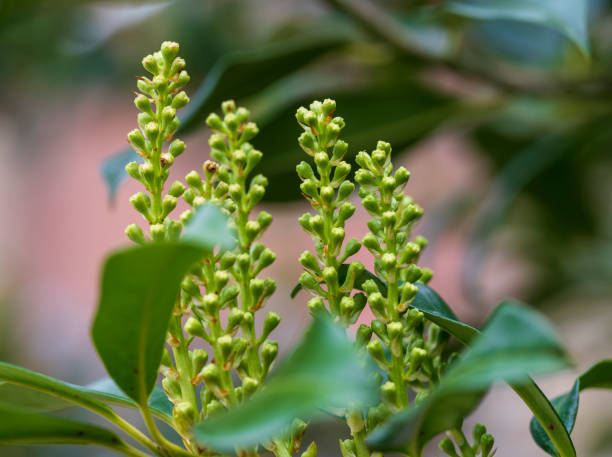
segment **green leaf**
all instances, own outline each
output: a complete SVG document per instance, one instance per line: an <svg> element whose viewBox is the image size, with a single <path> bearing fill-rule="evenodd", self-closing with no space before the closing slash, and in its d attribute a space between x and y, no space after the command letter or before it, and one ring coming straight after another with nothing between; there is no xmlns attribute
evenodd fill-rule
<svg viewBox="0 0 612 457"><path fill-rule="evenodd" d="M230 452L237 447L250 447L278 436L297 417L308 420L320 415L319 407L346 407L350 404L366 404L375 392L372 380L342 328L322 317L315 319L302 341L290 356L271 377L265 388L255 394L243 404L197 425L193 431L198 442L221 452Z"/></svg>
<svg viewBox="0 0 612 457"><path fill-rule="evenodd" d="M94 444L112 449L120 452L128 446L115 434L108 430L95 426L79 422L13 409L0 405L0 444Z"/></svg>
<svg viewBox="0 0 612 457"><path fill-rule="evenodd" d="M565 428L570 434L574 427L579 404L579 393L588 388L599 388L612 389L612 359L607 359L599 362L591 367L578 378L569 392L552 400L552 404L562 420ZM552 442L542 426L534 416L530 423L530 431L534 440L538 445L541 448L549 454L556 457L558 455Z"/></svg>
<svg viewBox="0 0 612 457"><path fill-rule="evenodd" d="M272 43L257 50L230 54L218 61L192 97L190 103L181 117L181 123L176 135L183 134L204 126L204 120L209 113L218 109L222 101L231 98L240 99L255 94L277 81L293 73L328 53L339 49L348 43L348 36L342 27L338 29L315 35L286 41L282 43ZM127 163L140 160L139 156L131 149L127 149L122 152L109 158L102 164L101 173L108 187L111 202L114 198L118 188L126 176L124 168Z"/></svg>
<svg viewBox="0 0 612 457"><path fill-rule="evenodd" d="M443 8L450 13L478 20L511 20L530 23L554 29L569 39L587 56L589 55L589 48L587 24L588 6L588 0L456 0L446 3Z"/></svg>
<svg viewBox="0 0 612 457"><path fill-rule="evenodd" d="M189 269L211 247L215 240L225 241L229 238L227 223L224 227L219 224L219 218L223 217L220 208L204 205L197 210L208 217L196 216L185 232L189 242L149 244L116 252L107 259L103 271L100 304L92 327L92 335L95 346L110 376L127 396L140 405L146 404L156 382L169 323L182 280Z"/></svg>
<svg viewBox="0 0 612 457"><path fill-rule="evenodd" d="M110 378L105 378L84 387L61 381L30 370L0 361L0 404L32 412L49 412L77 405L87 408L104 416L112 412L105 404L112 404L136 408L136 404L124 394ZM165 393L160 387L156 386L153 391L149 403L152 412L160 418L169 423L172 416L172 405Z"/></svg>
<svg viewBox="0 0 612 457"><path fill-rule="evenodd" d="M567 366L567 360L556 335L547 321L539 314L525 306L510 302L503 302L493 313L481 334L475 339L471 348L459 361L449 368L436 390L420 405L396 414L383 426L373 432L368 439L373 449L389 451L410 451L418 455L426 443L435 436L449 429L460 427L465 416L475 408L493 381L501 379L521 383L528 379L527 373L537 373L548 372Z"/></svg>

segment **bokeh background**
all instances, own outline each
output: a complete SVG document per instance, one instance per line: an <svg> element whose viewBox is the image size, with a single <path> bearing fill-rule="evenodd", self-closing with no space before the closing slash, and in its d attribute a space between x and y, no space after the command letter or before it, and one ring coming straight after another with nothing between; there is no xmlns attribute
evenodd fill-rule
<svg viewBox="0 0 612 457"><path fill-rule="evenodd" d="M295 164L304 157L295 140L300 130L293 117L296 107L317 98L334 97L347 124L345 131L352 152L374 148L378 138L393 143L396 160L413 172L408 191L427 212L417 230L431 241L422 262L436 272L432 284L463 320L478 326L500 300L512 297L536 306L555 323L576 365L573 370L539 380L550 397L567 391L578 373L612 352L612 2L601 0L498 1L312 0L179 0L162 2L0 1L0 241L0 359L84 385L104 375L88 334L96 303L101 262L112 249L128 244L122 232L130 222L142 222L127 200L137 189L134 183L121 183L117 172L127 160L125 134L135 126L137 112L131 101L136 76L143 73L139 60L165 40L178 40L192 78L187 90L193 101L183 136L189 147L173 168L171 178L180 179L209 157L203 118L227 97L249 107L262 132L253 143L266 154L259 171L271 178L268 196L262 206L276 218L264 241L279 255L269 274L280 284L270 305L285 321L275 333L285 354L308 323L305 293L290 301L289 294L301 271L296 258L313 245L296 220L308 207L299 197ZM544 456L528 435L529 411L508 387L495 387L468 423L484 421L496 438L500 456ZM594 457L612 456L612 402L608 392L586 391L582 396L574 435L579 456ZM0 451L4 457L111 456L110 452L86 448L9 448ZM323 436L322 457L340 453L326 426L313 427L311 433ZM366 232L366 214L358 212L352 220L348 236L360 237ZM109 199L108 182L115 192Z"/></svg>

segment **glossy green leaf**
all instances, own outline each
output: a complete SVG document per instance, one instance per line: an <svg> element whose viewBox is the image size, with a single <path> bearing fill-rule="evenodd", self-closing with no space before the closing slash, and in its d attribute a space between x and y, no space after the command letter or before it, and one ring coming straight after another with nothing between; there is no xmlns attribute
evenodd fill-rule
<svg viewBox="0 0 612 457"><path fill-rule="evenodd" d="M100 304L92 327L92 337L97 350L110 376L127 396L139 404L146 404L156 382L169 323L182 280L190 267L212 247L215 239L221 242L228 239L228 227L219 224L219 218L224 217L219 209L211 205L204 205L197 210L206 214L205 218L196 216L186 230L189 242L149 244L116 252L107 259L103 271ZM193 235L200 232L208 232L211 236Z"/></svg>
<svg viewBox="0 0 612 457"><path fill-rule="evenodd" d="M585 55L589 55L589 48L587 24L588 0L454 0L444 5L444 9L450 13L478 20L497 20L502 19L520 21L551 28L565 36L578 46Z"/></svg>
<svg viewBox="0 0 612 457"><path fill-rule="evenodd" d="M576 419L579 403L579 393L588 388L599 388L612 389L612 359L607 359L599 362L591 367L578 378L569 392L552 400L552 404L562 420L565 427L568 433L572 432ZM530 423L530 429L533 439L544 451L553 456L558 456L554 446L541 424L533 417Z"/></svg>
<svg viewBox="0 0 612 457"><path fill-rule="evenodd" d="M290 357L283 362L272 376L264 389L256 393L243 404L197 425L193 433L200 443L222 452L230 452L236 447L246 447L253 446L277 436L297 417L307 421L320 414L319 407L346 407L350 404L363 404L369 402L375 392L372 380L342 328L322 317L316 319L301 342Z"/></svg>
<svg viewBox="0 0 612 457"><path fill-rule="evenodd" d="M460 427L465 416L475 408L492 382L503 379L512 383L522 383L529 378L527 373L549 372L567 366L567 360L557 337L549 323L539 314L525 306L506 301L497 308L486 324L481 334L475 339L471 348L459 361L449 368L436 390L419 406L397 413L385 424L370 435L369 442L373 449L393 451L404 450L419 452L430 439L450 428Z"/></svg>
<svg viewBox="0 0 612 457"><path fill-rule="evenodd" d="M0 405L0 444L94 444L113 449L120 452L126 446L115 433L100 427L74 421L13 409Z"/></svg>
<svg viewBox="0 0 612 457"><path fill-rule="evenodd" d="M84 387L61 381L8 363L0 362L0 404L11 406L21 410L37 412L45 412L57 410L77 405L90 409L103 415L111 411L104 404L111 404L129 407L136 407L135 403L124 394L110 378L105 378ZM172 405L161 387L155 386L149 401L149 405L153 413L167 422L171 421Z"/></svg>
<svg viewBox="0 0 612 457"><path fill-rule="evenodd" d="M348 43L348 36L341 27L333 31L329 31L305 38L270 44L257 50L231 54L219 60L193 95L186 111L181 117L181 124L176 135L183 134L204 126L204 120L209 113L219 109L221 102L227 99L240 99L257 93L277 81L297 71L314 60L342 47ZM107 159L102 165L101 172L108 187L110 198L113 200L118 188L126 176L124 168L127 163L139 160L139 156L131 149L126 150Z"/></svg>

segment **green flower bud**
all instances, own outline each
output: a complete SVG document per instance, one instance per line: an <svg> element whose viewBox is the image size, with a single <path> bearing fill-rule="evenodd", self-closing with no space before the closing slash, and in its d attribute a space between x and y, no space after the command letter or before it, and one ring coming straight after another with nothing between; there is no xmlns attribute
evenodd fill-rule
<svg viewBox="0 0 612 457"><path fill-rule="evenodd" d="M222 289L228 283L229 279L229 275L227 271L221 270L217 270L219 271L216 271L214 276L217 289Z"/></svg>
<svg viewBox="0 0 612 457"><path fill-rule="evenodd" d="M312 290L318 290L320 289L319 284L317 280L313 275L308 272L304 272L300 277L299 279L299 283L304 287L307 289Z"/></svg>
<svg viewBox="0 0 612 457"><path fill-rule="evenodd" d="M145 244L146 242L143 232L141 228L135 224L129 224L125 230L125 233L128 238L135 243L140 244Z"/></svg>
<svg viewBox="0 0 612 457"><path fill-rule="evenodd" d="M147 149L144 137L140 129L135 129L128 133L128 140L131 145L138 151L144 151Z"/></svg>
<svg viewBox="0 0 612 457"><path fill-rule="evenodd" d="M171 106L173 109L177 110L184 107L188 104L190 100L189 98L183 90L176 95L172 101Z"/></svg>
<svg viewBox="0 0 612 457"><path fill-rule="evenodd" d="M171 186L168 192L168 194L176 198L179 198L185 191L185 186L179 181L174 181Z"/></svg>
<svg viewBox="0 0 612 457"><path fill-rule="evenodd" d="M340 140L335 143L335 144L332 151L332 161L335 162L341 160L345 155L348 149L348 145L345 141Z"/></svg>
<svg viewBox="0 0 612 457"><path fill-rule="evenodd" d="M361 348L367 345L371 338L373 332L371 328L366 325L361 324L357 330L356 335L356 342L357 346Z"/></svg>
<svg viewBox="0 0 612 457"><path fill-rule="evenodd" d="M372 320L371 325L371 327L374 333L387 345L389 344L390 340L388 335L386 326L382 321L378 320Z"/></svg>
<svg viewBox="0 0 612 457"><path fill-rule="evenodd" d="M418 287L411 283L406 282L402 287L401 294L401 301L402 303L406 302L410 302L418 292Z"/></svg>
<svg viewBox="0 0 612 457"><path fill-rule="evenodd" d="M180 57L176 57L171 64L169 73L172 75L179 73L184 70L186 64L185 60Z"/></svg>
<svg viewBox="0 0 612 457"><path fill-rule="evenodd" d="M402 336L403 332L403 327L401 322L391 322L387 324L387 332L391 340L395 339Z"/></svg>
<svg viewBox="0 0 612 457"><path fill-rule="evenodd" d="M489 457L493 454L491 454L491 450L493 449L494 444L494 440L493 436L487 433L482 436L481 441L482 456L485 457Z"/></svg>
<svg viewBox="0 0 612 457"><path fill-rule="evenodd" d="M318 316L324 314L322 313L327 313L323 300L319 297L315 297L311 299L310 299L307 304L310 311L313 316Z"/></svg>
<svg viewBox="0 0 612 457"><path fill-rule="evenodd" d="M302 161L297 165L296 170L298 175L302 180L306 180L309 179L315 181L316 181L316 176L315 178L314 172L309 164L304 161Z"/></svg>
<svg viewBox="0 0 612 457"><path fill-rule="evenodd" d="M345 260L354 255L359 251L361 247L361 243L356 239L350 239L346 244L342 255L340 259L340 262L344 263Z"/></svg>
<svg viewBox="0 0 612 457"><path fill-rule="evenodd" d="M383 347L381 341L377 339L372 339L367 345L367 350L371 357L377 364L381 369L386 370L389 368L389 364L386 358Z"/></svg>
<svg viewBox="0 0 612 457"><path fill-rule="evenodd" d="M350 202L344 202L340 207L338 214L339 222L340 223L342 224L347 220L354 214L355 210L355 206Z"/></svg>
<svg viewBox="0 0 612 457"><path fill-rule="evenodd" d="M206 333L203 325L200 320L192 316L185 322L184 328L186 332L190 335L195 337L199 337L206 340L208 337Z"/></svg>
<svg viewBox="0 0 612 457"><path fill-rule="evenodd" d="M337 283L338 279L338 273L336 269L332 267L327 267L323 270L322 275L323 279L329 284L333 284Z"/></svg>
<svg viewBox="0 0 612 457"><path fill-rule="evenodd" d="M303 229L309 232L312 230L311 221L312 215L308 213L304 213L298 220L298 222L302 227Z"/></svg>
<svg viewBox="0 0 612 457"><path fill-rule="evenodd" d="M194 188L203 193L204 190L202 184L202 180L199 174L194 170L185 175L185 179L186 183L191 187Z"/></svg>
<svg viewBox="0 0 612 457"><path fill-rule="evenodd" d="M221 107L224 114L232 113L236 111L236 105L234 100L227 100L222 103Z"/></svg>
<svg viewBox="0 0 612 457"><path fill-rule="evenodd" d="M382 252L382 248L377 238L371 233L367 233L363 238L362 241L363 245L371 252L374 254L375 253L380 253Z"/></svg>
<svg viewBox="0 0 612 457"><path fill-rule="evenodd" d="M380 316L386 316L385 301L382 295L378 292L373 292L375 293L370 294L368 298L369 303L371 308L375 315Z"/></svg>
<svg viewBox="0 0 612 457"><path fill-rule="evenodd" d="M385 227L390 227L394 225L396 220L396 216L395 212L391 211L385 211L382 216L382 222Z"/></svg>
<svg viewBox="0 0 612 457"><path fill-rule="evenodd" d="M177 204L177 198L170 195L166 195L163 200L162 203L162 218L163 218L167 217L170 213L170 212L174 210Z"/></svg>
<svg viewBox="0 0 612 457"><path fill-rule="evenodd" d="M244 318L244 313L241 309L237 308L232 308L228 314L227 323L227 331L229 332L238 327L241 323Z"/></svg>
<svg viewBox="0 0 612 457"><path fill-rule="evenodd" d="M183 198L189 205L194 206L194 202L196 195L193 189L188 189L183 193ZM182 219L182 214L181 217ZM187 221L182 221L185 222Z"/></svg>
<svg viewBox="0 0 612 457"><path fill-rule="evenodd" d="M150 100L147 96L140 94L135 97L134 102L135 106L140 110L152 116L154 115L151 105L151 101Z"/></svg>
<svg viewBox="0 0 612 457"><path fill-rule="evenodd" d="M261 230L261 228L258 222L256 221L248 221L245 226L245 230L249 243L253 242L260 234Z"/></svg>
<svg viewBox="0 0 612 457"><path fill-rule="evenodd" d="M345 235L345 230L340 227L336 227L331 230L331 243L338 246L341 245L344 239Z"/></svg>
<svg viewBox="0 0 612 457"><path fill-rule="evenodd" d="M196 284L190 276L186 276L181 283L181 288L187 293L192 296L198 297L201 295L199 286Z"/></svg>
<svg viewBox="0 0 612 457"><path fill-rule="evenodd" d="M190 355L191 357L192 368L193 372L193 377L199 374L206 364L208 360L208 353L204 349L198 348L192 351Z"/></svg>
<svg viewBox="0 0 612 457"><path fill-rule="evenodd" d="M127 174L133 178L140 181L142 177L139 170L139 165L137 162L133 161L133 162L128 163L125 168Z"/></svg>
<svg viewBox="0 0 612 457"><path fill-rule="evenodd" d="M179 44L175 42L168 41L164 41L161 46L161 53L166 63L166 67L169 69L173 61L177 55L179 51Z"/></svg>
<svg viewBox="0 0 612 457"><path fill-rule="evenodd" d="M201 371L201 375L204 381L209 388L214 391L220 386L221 382L220 373L217 364L212 363L205 366Z"/></svg>
<svg viewBox="0 0 612 457"><path fill-rule="evenodd" d="M315 136L309 132L303 132L298 139L299 144L306 153L313 155L314 151L318 148Z"/></svg>
<svg viewBox="0 0 612 457"><path fill-rule="evenodd" d="M176 110L169 106L165 106L167 107L164 107L161 114L162 123L165 127L166 126L173 121L173 120L176 116Z"/></svg>
<svg viewBox="0 0 612 457"><path fill-rule="evenodd" d="M138 192L130 197L129 201L135 209L143 215L148 222L152 223L153 219L150 212L151 202L149 198L146 194L142 192Z"/></svg>
<svg viewBox="0 0 612 457"><path fill-rule="evenodd" d="M342 161L335 168L332 180L332 186L337 186L344 181L344 180L349 174L351 170L351 166L346 162Z"/></svg>
<svg viewBox="0 0 612 457"><path fill-rule="evenodd" d="M364 169L359 169L355 174L355 181L362 186L367 187L365 188L373 187L377 185L377 181L372 173Z"/></svg>
<svg viewBox="0 0 612 457"><path fill-rule="evenodd" d="M252 122L248 122L250 123L245 124L243 128L242 132L240 136L240 142L242 143L247 142L254 138L259 132L259 130L256 124Z"/></svg>
<svg viewBox="0 0 612 457"><path fill-rule="evenodd" d="M301 191L307 196L312 198L315 199L318 197L317 185L315 181L310 179L305 179L300 186Z"/></svg>
<svg viewBox="0 0 612 457"><path fill-rule="evenodd" d="M216 113L210 113L206 120L206 123L211 129L219 131L223 131L224 129L223 121L221 119ZM213 137L211 137L211 142L213 138Z"/></svg>
<svg viewBox="0 0 612 457"><path fill-rule="evenodd" d="M278 353L278 343L271 341L265 341L262 345L261 354L262 362L265 374L268 372Z"/></svg>
<svg viewBox="0 0 612 457"><path fill-rule="evenodd" d="M180 219L183 224L187 224L193 215L193 212L190 210L186 210L180 215ZM189 203L189 202L185 196L189 191L186 191L184 196L185 200Z"/></svg>
<svg viewBox="0 0 612 457"><path fill-rule="evenodd" d="M232 351L233 347L233 343L231 335L226 334L218 338L217 341L218 346L224 359L227 360Z"/></svg>
<svg viewBox="0 0 612 457"><path fill-rule="evenodd" d="M175 379L167 377L162 380L162 386L169 398L174 399L180 399L182 395L181 392L180 383Z"/></svg>
<svg viewBox="0 0 612 457"><path fill-rule="evenodd" d="M250 377L245 377L242 381L242 388L243 394L247 396L247 397L253 394L257 389L259 385L259 383L257 380Z"/></svg>
<svg viewBox="0 0 612 457"><path fill-rule="evenodd" d="M478 450L480 446L482 436L487 432L487 430L485 426L479 423L476 423L473 429L473 449Z"/></svg>
<svg viewBox="0 0 612 457"><path fill-rule="evenodd" d="M388 253L386 253L382 255L381 259L382 267L386 270L388 271L396 267L397 262L396 257L394 254Z"/></svg>
<svg viewBox="0 0 612 457"><path fill-rule="evenodd" d="M380 389L382 398L384 403L395 406L397 401L397 388L395 384L391 381L387 381L382 385Z"/></svg>
<svg viewBox="0 0 612 457"><path fill-rule="evenodd" d="M187 402L181 402L176 404L172 410L172 421L176 429L180 433L186 433L190 431L197 418L197 413L195 409L191 403Z"/></svg>
<svg viewBox="0 0 612 457"><path fill-rule="evenodd" d="M148 139L152 142L153 142L158 138L159 134L159 125L155 122L149 122L145 127L145 134L147 138Z"/></svg>
<svg viewBox="0 0 612 457"><path fill-rule="evenodd" d="M180 139L175 139L170 145L168 151L171 155L175 158L182 154L185 151L186 147L183 141L179 140Z"/></svg>
<svg viewBox="0 0 612 457"><path fill-rule="evenodd" d="M209 293L204 296L203 300L203 304L204 308L209 315L214 316L218 310L220 304L218 295L213 293Z"/></svg>
<svg viewBox="0 0 612 457"><path fill-rule="evenodd" d="M421 277L419 281L425 284L426 284L432 279L433 275L433 271L427 268L423 268Z"/></svg>
<svg viewBox="0 0 612 457"><path fill-rule="evenodd" d="M316 216L310 218L310 223L312 230L322 239L326 238L325 237L325 229L324 222L321 216L317 215Z"/></svg>
<svg viewBox="0 0 612 457"><path fill-rule="evenodd" d="M264 339L279 325L280 321L280 316L273 312L269 312L266 317L264 321L262 334L260 338Z"/></svg>
<svg viewBox="0 0 612 457"><path fill-rule="evenodd" d="M221 304L224 304L234 299L239 294L239 290L235 285L231 284L222 289L221 294L220 292L219 300Z"/></svg>
<svg viewBox="0 0 612 457"><path fill-rule="evenodd" d="M221 257L219 263L220 261L219 267L224 270L227 270L232 267L236 260L236 256L233 252L229 251L226 251Z"/></svg>
<svg viewBox="0 0 612 457"><path fill-rule="evenodd" d="M405 244L403 248L401 249L399 254L398 261L401 264L411 262L417 259L421 251L421 247L417 244L413 242L408 242L410 243Z"/></svg>
<svg viewBox="0 0 612 457"><path fill-rule="evenodd" d="M330 99L325 99L322 104L322 112L325 117L329 117L330 116L335 112L336 108L336 103L334 100Z"/></svg>
<svg viewBox="0 0 612 457"><path fill-rule="evenodd" d="M334 189L330 186L325 186L321 188L320 193L322 199L325 203L329 205L334 199L335 195Z"/></svg>
<svg viewBox="0 0 612 457"><path fill-rule="evenodd" d="M447 437L445 437L439 442L438 447L439 447L441 451L445 453L451 457L459 457L457 453L456 452L455 447L452 441Z"/></svg>
<svg viewBox="0 0 612 457"><path fill-rule="evenodd" d="M304 251L301 255L299 259L300 264L305 268L315 271L319 276L321 273L321 269L319 265L318 261L314 255L309 251Z"/></svg>
<svg viewBox="0 0 612 457"><path fill-rule="evenodd" d="M329 165L329 157L327 153L323 152L317 152L314 156L315 163L317 166L319 170L323 171L327 169Z"/></svg>
<svg viewBox="0 0 612 457"><path fill-rule="evenodd" d="M367 211L372 215L380 215L381 211L380 204L379 200L377 199L375 195L370 194L362 199L362 204Z"/></svg>
<svg viewBox="0 0 612 457"><path fill-rule="evenodd" d="M340 185L338 190L338 194L337 201L341 202L345 200L350 197L353 192L355 188L355 186L352 182L348 181L343 181Z"/></svg>
<svg viewBox="0 0 612 457"><path fill-rule="evenodd" d="M409 181L410 177L410 172L408 171L403 167L399 167L396 171L394 177L394 179L396 186L400 186L404 185Z"/></svg>

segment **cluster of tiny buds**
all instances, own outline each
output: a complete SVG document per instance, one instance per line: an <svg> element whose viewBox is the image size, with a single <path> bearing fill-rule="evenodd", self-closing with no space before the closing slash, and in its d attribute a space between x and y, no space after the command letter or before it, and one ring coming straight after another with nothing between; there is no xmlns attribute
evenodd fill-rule
<svg viewBox="0 0 612 457"><path fill-rule="evenodd" d="M486 427L481 424L475 424L472 434L474 443L470 446L463 434L448 432L455 440L459 448L459 453L450 437L444 437L438 444L440 450L450 457L465 457L472 456L493 457L497 449L493 449L494 445L494 439L492 435L488 433Z"/></svg>
<svg viewBox="0 0 612 457"><path fill-rule="evenodd" d="M301 106L296 113L297 120L304 130L298 141L303 150L314 159L316 171L304 160L296 167L297 173L302 182L300 188L304 196L311 204L318 214L314 215L307 213L299 218L300 226L314 238L316 255L308 251L303 252L299 260L305 271L300 278L300 283L316 296L308 303L312 312L325 308L322 298L328 302L330 312L346 325L354 324L365 305L365 297L360 295L350 296L356 278L363 270L363 266L358 262L352 262L347 268L343 264L360 250L362 244L356 239L351 239L345 242L345 222L355 213L355 206L349 200L356 187L348 178L352 167L343 159L349 149L347 143L338 138L344 126L343 118L334 116L336 105L333 100L327 99L322 102L316 101L311 104L309 110ZM327 286L325 291L321 286L322 282Z"/></svg>
<svg viewBox="0 0 612 457"><path fill-rule="evenodd" d="M184 91L178 91L190 80L185 68L185 61L177 56L179 49L178 44L173 42L163 42L160 50L144 58L142 63L145 69L152 74L153 78L139 77L137 85L141 93L136 96L134 102L139 111L138 120L139 128L128 133L128 142L143 159L143 163L131 162L125 166L127 174L141 183L149 193L139 192L130 197L130 202L151 226L150 234L153 241L178 239L183 225L177 221L168 222L167 217L175 208L184 188L178 181L173 184L166 195L162 196L164 185L168 177L170 167L178 156L184 152L185 144L179 139L173 140L164 152L164 143L172 139L179 125L179 120L176 114L177 110L187 105L189 99ZM142 231L137 225L133 224L126 229L127 236L135 242L143 244L146 240Z"/></svg>

